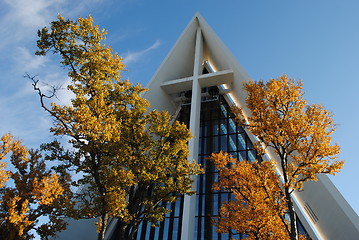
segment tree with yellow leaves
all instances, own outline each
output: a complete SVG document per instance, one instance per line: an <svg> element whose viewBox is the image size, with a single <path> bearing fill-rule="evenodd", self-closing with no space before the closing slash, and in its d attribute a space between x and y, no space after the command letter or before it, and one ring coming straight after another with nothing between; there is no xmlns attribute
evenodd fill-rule
<svg viewBox="0 0 359 240"><path fill-rule="evenodd" d="M288 222L285 218L286 206L286 201L283 195L280 184L279 177L274 171L275 166L273 162L269 161L260 163L258 162L239 161L227 153L219 152L221 153L213 153L209 160L214 162L219 172L219 181L213 186L214 190L222 190L232 192L234 199L221 205L219 218L216 222L218 232L225 233L231 232L234 235L239 234L246 237L245 239L289 239L289 227Z"/></svg>
<svg viewBox="0 0 359 240"><path fill-rule="evenodd" d="M277 168L282 178L281 187L289 217L289 226L290 239L294 240L298 239L298 234L295 211L293 205L291 194L296 190L302 189L304 181L317 181L317 174L335 174L343 167L343 161L336 160L340 150L338 144L332 144L331 134L335 131L336 125L333 123L332 114L323 108L323 106L314 104L309 105L303 97L302 83L288 78L285 74L277 79L272 79L266 83L262 81L245 83L244 88L248 94L246 105L251 114L246 115L242 108L235 107L233 108L238 124L246 128L259 139L255 146L259 154L263 154L268 150L273 152L277 157Z"/></svg>
<svg viewBox="0 0 359 240"><path fill-rule="evenodd" d="M93 25L93 18L80 18L76 21L66 20L60 16L58 20L51 23L51 29L45 28L39 31L38 50L36 55L46 55L50 50L62 58L61 64L68 68L68 75L72 82L67 88L75 95L70 105L63 106L53 103L49 107L44 100L50 96L45 95L38 85L38 80L32 77L34 89L39 93L41 105L52 117L54 122L51 132L56 136L67 136L73 148L66 150L56 141L50 144L44 145L43 149L49 151L48 159L63 162L56 168L60 173L72 170L80 174L79 180L74 181L74 186L80 187L81 191L75 193L77 201L77 218L98 218L98 239L104 239L109 217L118 219L116 228L120 239L133 239L141 222L145 220L157 225L170 210L163 207L163 202L173 202L182 194L191 194L191 176L200 172L199 166L188 162L187 141L191 138L191 134L184 124L177 122L172 123L170 115L165 112L154 111L148 112L149 103L139 95L146 90L139 85L133 86L128 80L122 80L120 74L124 67L122 60L110 47L102 43L106 32ZM52 94L56 94L56 88Z"/></svg>
<svg viewBox="0 0 359 240"><path fill-rule="evenodd" d="M15 139L10 134L6 134L0 138L0 233L1 239L15 240L24 239L30 239L34 237L31 231L35 231L43 239L47 239L52 236L54 236L56 231L60 231L66 228L67 224L63 219L64 210L68 197L65 192L67 184L63 184L60 176L47 169L44 161L38 151L28 150L22 145L20 141ZM7 155L11 155L9 162L4 162ZM9 170L6 170L7 163L10 163Z"/></svg>

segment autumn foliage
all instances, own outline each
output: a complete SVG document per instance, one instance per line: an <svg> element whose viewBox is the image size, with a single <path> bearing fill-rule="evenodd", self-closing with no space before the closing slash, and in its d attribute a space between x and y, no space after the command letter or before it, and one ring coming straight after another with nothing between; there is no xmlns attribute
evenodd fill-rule
<svg viewBox="0 0 359 240"><path fill-rule="evenodd" d="M332 115L320 105L307 103L303 96L302 83L289 78L285 74L277 79L272 79L266 83L262 81L245 83L244 88L248 95L246 102L246 106L249 111L236 107L232 108L238 124L248 129L259 140L255 144L255 148L260 155L270 152L274 153L276 166L282 179L280 184L276 184L276 190L269 195L277 196L276 192L279 188L284 199L285 207L288 212L290 225L288 229L290 240L298 239L298 233L295 213L291 196L294 191L303 188L303 183L307 181L317 181L317 174L335 174L343 167L343 161L336 160L340 150L338 144L332 144L331 134L335 131L336 126L333 122ZM256 189L256 182L251 173L253 168L258 168L258 174L266 169L267 162L262 162L263 169L257 167L258 162L251 166L245 164L249 176L245 176L248 180L248 188ZM225 216L234 209L233 204L242 205L251 204L244 199L240 199L235 203L231 203L232 209L223 210L221 214ZM239 186L235 179L241 175L233 171L231 177L237 187ZM224 155L214 155L214 158L225 160ZM245 229L234 225L227 225L227 227L237 229ZM219 186L226 187L227 183L220 180ZM257 215L264 217L256 206ZM271 200L272 204L276 205L277 201ZM244 221L237 224L246 224ZM222 224L220 218L219 227ZM267 209L271 212L271 208Z"/></svg>
<svg viewBox="0 0 359 240"><path fill-rule="evenodd" d="M266 85L262 81L256 82L250 82L245 85L245 89L248 93L247 106L252 114L246 118L241 113L240 109L234 110L237 114L237 120L242 123L245 118L248 122L247 127L252 134L259 138L259 142L263 147L272 149L279 157L281 161L280 165L284 175L288 178L285 182L287 188L292 191L302 188L304 182L310 180L317 180L316 176L320 173L329 174L336 174L341 168L344 161L335 161L340 151L338 144L332 144L331 134L335 131L336 127L332 118L332 114L321 105L315 104L308 105L306 100L303 97L302 83L288 78L285 74L277 79L271 79Z"/></svg>
<svg viewBox="0 0 359 240"><path fill-rule="evenodd" d="M239 161L227 153L220 152L216 154L212 154L211 159L215 164L219 171L219 181L214 185L214 190L219 190L223 189L233 193L235 199L222 204L220 210L220 216L217 222L218 231L236 234L241 234L248 237L245 239L288 239L288 223L285 219L286 205L286 201L283 196L282 190L280 186L279 176L275 174L274 163L270 161L260 163L256 162L252 163L245 161Z"/></svg>
<svg viewBox="0 0 359 240"><path fill-rule="evenodd" d="M0 147L0 233L1 239L6 239L13 240L33 238L35 231L43 240L55 235L55 232L65 229L67 224L63 221L64 207L67 206L66 185L61 184L60 176L47 169L44 161L38 151L26 149L19 140L14 139L10 134L6 134L1 138ZM9 161L5 162L6 156L10 156ZM5 165L9 165L7 169Z"/></svg>
<svg viewBox="0 0 359 240"><path fill-rule="evenodd" d="M54 122L51 132L56 136L67 136L72 148L66 149L57 141L42 147L49 152L48 159L62 162L57 168L60 173L72 170L82 176L72 184L83 189L74 194L76 201L75 218L99 218L98 225L99 239L103 239L109 218L117 218L117 231L120 239L133 239L140 223L145 220L157 225L170 210L163 207L162 202L173 202L182 194L191 194L191 176L200 172L198 165L187 160L188 156L187 142L192 136L185 125L173 120L167 112L152 111L148 112L149 103L139 95L146 90L139 85L133 85L127 80L122 80L120 75L125 67L120 57L108 46L102 43L106 33L93 24L93 18L80 18L76 21L66 20L60 16L58 20L51 23L51 29L45 28L39 31L38 50L36 55L45 55L51 52L59 55L62 59L61 64L67 68L72 83L66 88L74 94L70 105L46 104L47 97L39 86L38 80L34 79L34 89L39 93L41 105L52 117ZM56 95L55 87L51 95Z"/></svg>

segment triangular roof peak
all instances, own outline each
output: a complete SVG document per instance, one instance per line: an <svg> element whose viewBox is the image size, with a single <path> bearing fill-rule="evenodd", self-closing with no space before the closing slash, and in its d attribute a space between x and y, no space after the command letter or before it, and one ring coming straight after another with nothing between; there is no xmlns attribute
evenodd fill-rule
<svg viewBox="0 0 359 240"><path fill-rule="evenodd" d="M214 72L212 77L209 79L200 76L201 80L201 86L208 85L220 85L224 83L217 80L225 80L225 84L229 82L233 91L241 91L242 83L251 79L246 72L219 38L199 12L196 12L189 22L160 66L155 73L148 85L149 91L144 94L144 97L148 99L151 103L153 108L163 109L173 113L173 99L170 95L179 91L191 90L192 85L191 81L193 76L195 63L195 50L197 41L200 41L201 48L200 65L207 61L210 65ZM196 39L197 30L200 30L201 36L200 40ZM157 102L166 102L166 104L161 103L159 107ZM177 82L182 84L170 85ZM164 100L158 101L159 97ZM222 77L217 77L223 73ZM238 104L242 101L238 99ZM189 81L184 81L185 78ZM236 94L238 96L243 94Z"/></svg>
<svg viewBox="0 0 359 240"><path fill-rule="evenodd" d="M207 25L207 23L203 17L200 13L201 12L197 11L192 18L192 20L190 22L194 20L195 19L199 20L197 21L205 22Z"/></svg>

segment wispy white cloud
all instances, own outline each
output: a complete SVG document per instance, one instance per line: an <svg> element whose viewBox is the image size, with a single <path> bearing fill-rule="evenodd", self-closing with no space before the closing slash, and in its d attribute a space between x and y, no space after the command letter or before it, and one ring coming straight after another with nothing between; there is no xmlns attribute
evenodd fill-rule
<svg viewBox="0 0 359 240"><path fill-rule="evenodd" d="M0 108L2 112L0 116L0 135L8 131L21 138L30 146L34 147L45 139L50 136L48 129L51 124L51 118L43 111L39 105L39 100L37 95L31 87L31 81L21 77L27 72L32 75L39 74L40 81L50 86L57 85L65 89L70 82L65 68L60 68L58 62L53 62L54 56L40 57L34 55L37 37L36 34L37 30L50 24L50 22L56 19L58 13L63 14L65 18L75 19L80 16L88 16L95 8L97 12L106 2L112 2L110 0L0 0L0 69L3 73L0 77L0 82L3 86L0 90ZM145 54L159 46L161 42L157 41L151 46L139 52L126 54L127 60L132 63L137 61ZM70 91L64 90L59 90L57 94L58 99L50 99L62 105L68 105L73 95ZM123 34L113 41L119 41L127 37L129 33L120 32ZM47 85L43 85L44 92Z"/></svg>
<svg viewBox="0 0 359 240"><path fill-rule="evenodd" d="M0 35L3 37L0 41L0 49L6 47L9 45L13 45L27 39L32 39L31 35L35 35L37 29L47 24L53 16L53 9L58 9L59 5L64 1L58 0L47 1L45 0L34 0L30 1L26 0L4 0L0 7L6 10L2 10L6 13L0 19Z"/></svg>
<svg viewBox="0 0 359 240"><path fill-rule="evenodd" d="M58 64L51 61L52 57L39 57L34 55L37 37L36 30L48 25L51 21L55 20L58 13L62 13L66 17L74 19L84 14L88 15L90 11L102 5L99 5L107 0L0 0L0 69L3 73L0 77L0 82L3 86L0 90L0 108L2 112L0 116L0 134L10 131L15 135L23 139L30 146L35 146L43 141L50 135L48 129L51 124L51 120L39 105L37 93L32 90L30 81L21 77L27 72L33 75L38 74L41 81L53 85L61 85L64 89L68 85L69 80L65 69L60 68ZM58 91L58 99L52 99L61 104L68 104L72 96L70 91Z"/></svg>
<svg viewBox="0 0 359 240"><path fill-rule="evenodd" d="M20 25L27 27L35 27L46 24L45 20L46 21L51 11L50 7L54 7L64 1L58 0L54 0L50 1L44 0L34 0L30 1L26 0L5 0L5 2L9 7L9 11L5 18L9 22L16 22Z"/></svg>
<svg viewBox="0 0 359 240"><path fill-rule="evenodd" d="M6 46L26 40L32 40L36 35L37 30L49 24L53 20L55 19L58 13L65 14L65 17L76 17L83 12L92 8L107 0L86 0L88 1L80 0L3 0L0 4L3 14L0 15L0 36L2 36L0 40L0 50Z"/></svg>
<svg viewBox="0 0 359 240"><path fill-rule="evenodd" d="M157 41L149 47L143 50L135 52L128 52L128 53L124 55L123 60L124 63L127 64L133 63L138 61L146 54L150 51L159 47L161 44L159 40L155 40Z"/></svg>
<svg viewBox="0 0 359 240"><path fill-rule="evenodd" d="M24 47L16 47L15 49L15 53L13 56L14 63L25 72L36 70L41 67L44 67L47 58L37 56L32 52L28 49Z"/></svg>

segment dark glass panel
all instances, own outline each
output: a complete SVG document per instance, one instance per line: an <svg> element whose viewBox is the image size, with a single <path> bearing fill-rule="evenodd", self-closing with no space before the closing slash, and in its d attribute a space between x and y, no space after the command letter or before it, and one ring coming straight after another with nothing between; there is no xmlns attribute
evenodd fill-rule
<svg viewBox="0 0 359 240"><path fill-rule="evenodd" d="M232 135L228 135L228 140L229 142L228 147L229 147L228 151L230 152L237 151L236 139L236 135L234 134L230 134Z"/></svg>
<svg viewBox="0 0 359 240"><path fill-rule="evenodd" d="M242 133L237 135L237 141L238 139L237 144L238 150L246 150L246 138L245 133Z"/></svg>
<svg viewBox="0 0 359 240"><path fill-rule="evenodd" d="M236 128L236 123L234 119L233 118L229 118L228 121L228 132L229 134L236 133L237 129Z"/></svg>
<svg viewBox="0 0 359 240"><path fill-rule="evenodd" d="M225 152L229 151L228 150L228 143L227 139L228 141L227 135L223 135L221 136L220 137L220 141L219 139L220 144L219 149Z"/></svg>
<svg viewBox="0 0 359 240"><path fill-rule="evenodd" d="M248 159L246 159L250 162L254 162L256 159L257 155L255 151L253 150L249 150L248 153Z"/></svg>
<svg viewBox="0 0 359 240"><path fill-rule="evenodd" d="M243 151L239 152L241 160L248 160L247 153L247 151Z"/></svg>
<svg viewBox="0 0 359 240"><path fill-rule="evenodd" d="M226 119L220 119L219 122L220 126L219 133L221 135L226 134L228 133L227 128L227 123Z"/></svg>

